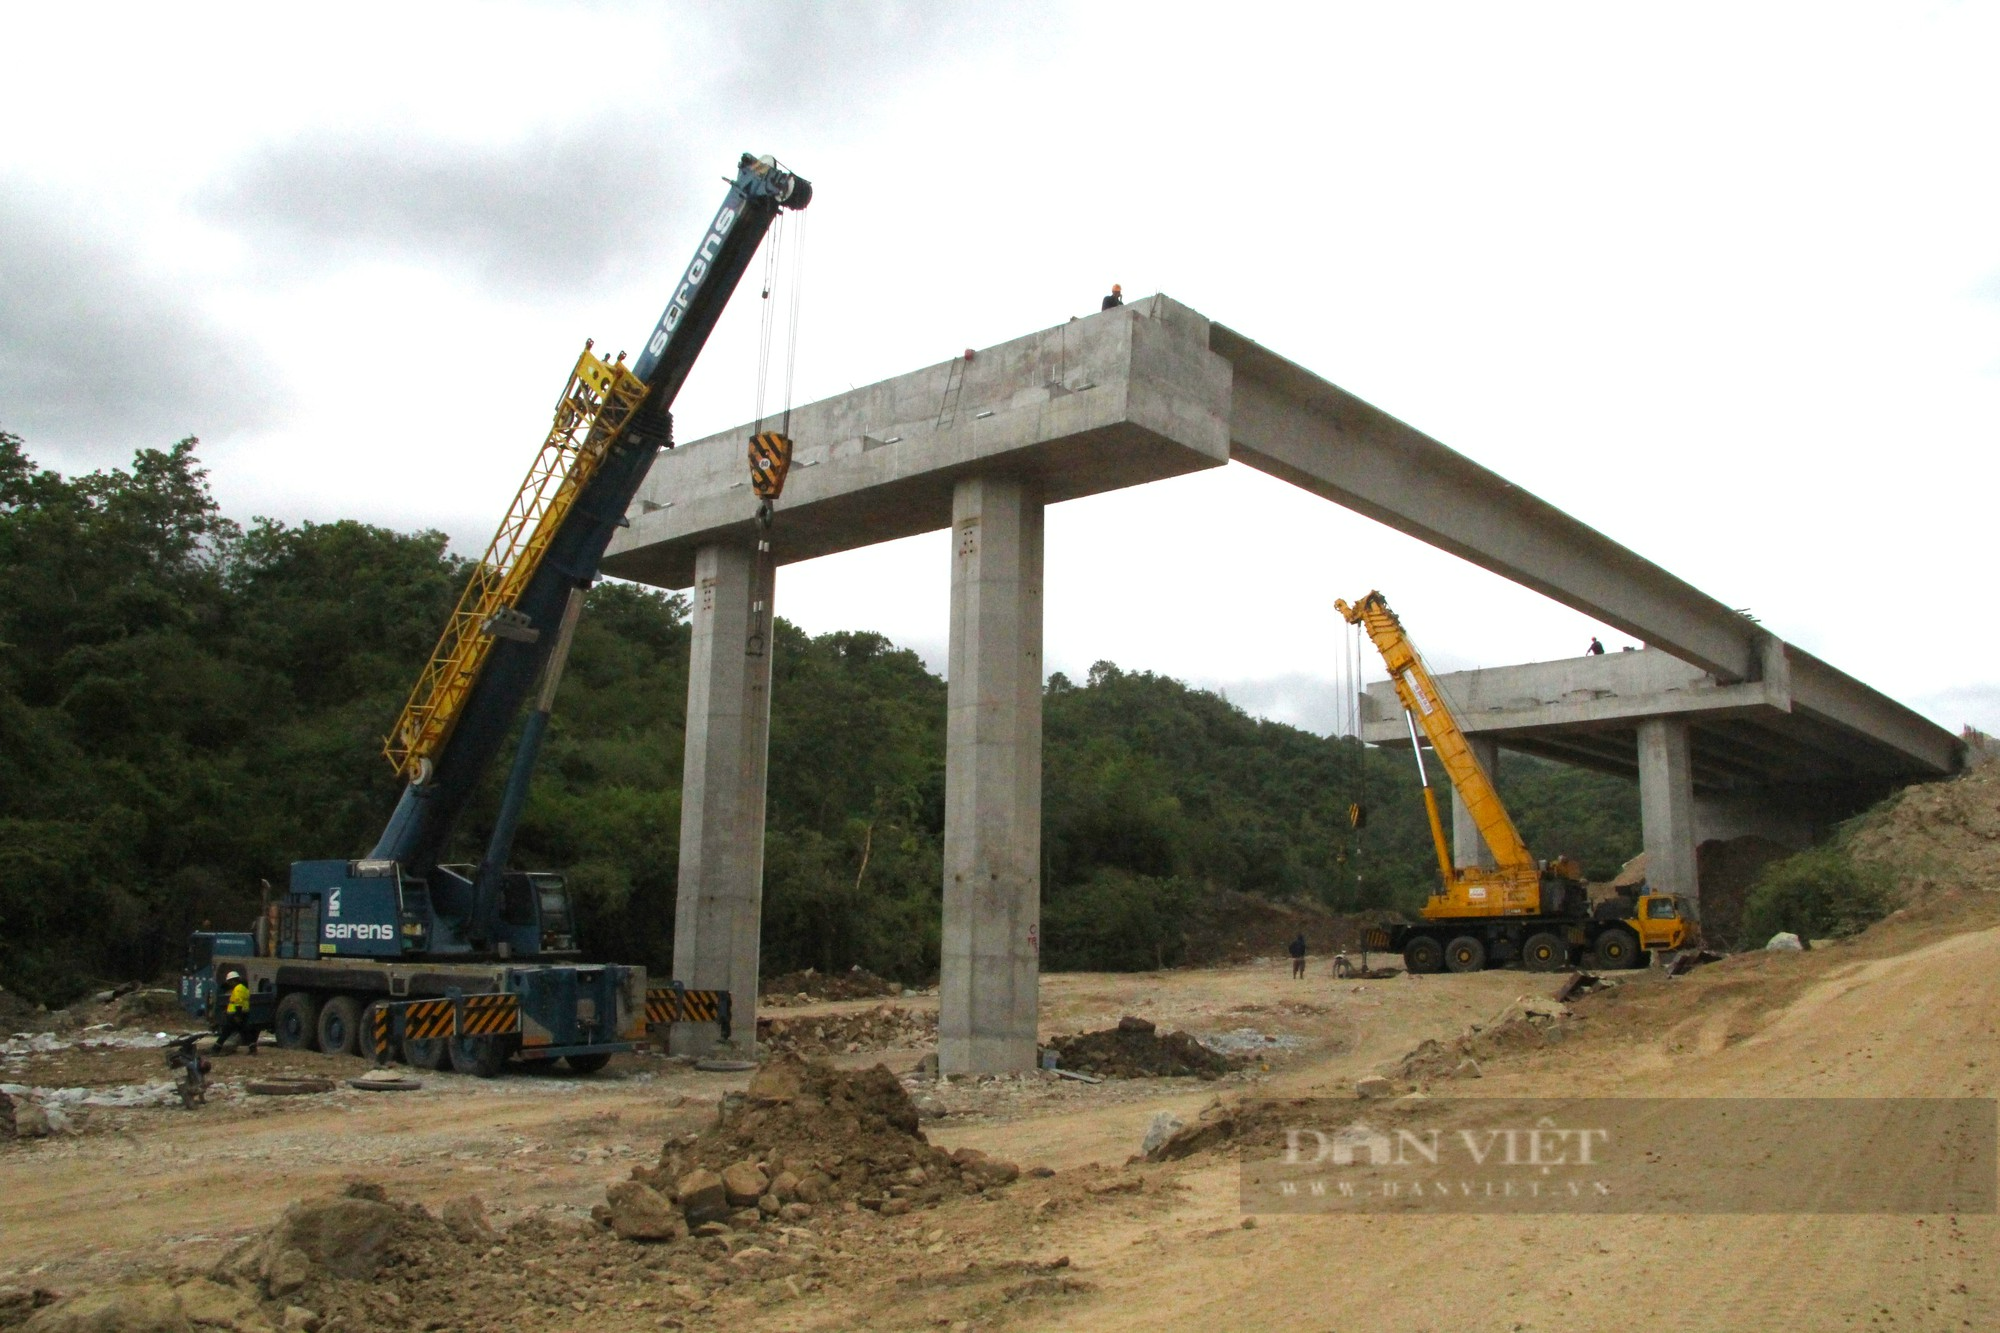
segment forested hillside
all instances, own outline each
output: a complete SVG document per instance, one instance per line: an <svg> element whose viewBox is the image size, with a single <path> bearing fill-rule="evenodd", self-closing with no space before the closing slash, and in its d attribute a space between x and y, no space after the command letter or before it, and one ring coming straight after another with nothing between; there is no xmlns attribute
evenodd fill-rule
<svg viewBox="0 0 2000 1333"><path fill-rule="evenodd" d="M372 843L398 792L378 744L457 593L464 571L439 532L400 534L358 523L237 525L218 513L191 441L137 455L132 468L69 478L35 468L18 438L0 433L0 982L56 1003L100 978L149 977L177 964L181 936L205 922L235 928L255 913L261 879L282 888L292 858L359 854ZM1190 912L1217 890L1317 901L1335 909L1415 906L1436 874L1410 758L1251 718L1219 696L1102 662L1081 682L1051 677L1045 706L1044 949L1050 967L1139 968L1177 961ZM935 971L939 932L945 685L915 654L860 631L809 637L781 620L775 646L764 930L765 970L861 965L911 979ZM592 954L670 967L688 635L683 598L609 582L592 590L518 847L519 865L568 870ZM1576 854L1600 877L1638 850L1637 798L1630 785L1509 755L1501 782L1532 847ZM462 835L469 860L498 791L499 773ZM1370 810L1357 844L1345 812L1357 800Z"/></svg>

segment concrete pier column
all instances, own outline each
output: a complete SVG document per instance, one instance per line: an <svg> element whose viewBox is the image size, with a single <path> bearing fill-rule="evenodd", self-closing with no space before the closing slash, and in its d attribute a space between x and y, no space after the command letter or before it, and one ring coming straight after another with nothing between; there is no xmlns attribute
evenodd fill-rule
<svg viewBox="0 0 2000 1333"><path fill-rule="evenodd" d="M1679 719L1653 718L1637 723L1637 752L1643 840L1646 855L1648 887L1654 892L1681 894L1699 914L1696 850L1696 811L1692 783L1688 725Z"/></svg>
<svg viewBox="0 0 2000 1333"><path fill-rule="evenodd" d="M674 947L674 978L693 988L727 989L733 998L732 1043L740 1052L754 1047L758 985L775 563L769 551L730 543L701 546L696 556ZM716 1043L713 1024L675 1024L668 1041L675 1054L706 1054Z"/></svg>
<svg viewBox="0 0 2000 1333"><path fill-rule="evenodd" d="M1459 794L1454 788L1452 799L1452 816L1454 863L1459 868L1492 868L1495 863L1491 852ZM1497 785L1499 775L1499 746L1496 739L1467 735L1468 747Z"/></svg>
<svg viewBox="0 0 2000 1333"><path fill-rule="evenodd" d="M1036 1063L1040 893L1043 505L1032 488L1017 480L978 476L956 482L953 509L939 1046L940 1069L951 1074L1026 1071Z"/></svg>

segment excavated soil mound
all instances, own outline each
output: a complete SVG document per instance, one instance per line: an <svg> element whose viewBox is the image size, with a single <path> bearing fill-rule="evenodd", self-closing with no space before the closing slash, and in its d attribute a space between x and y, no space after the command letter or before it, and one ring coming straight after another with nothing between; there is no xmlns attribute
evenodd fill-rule
<svg viewBox="0 0 2000 1333"><path fill-rule="evenodd" d="M858 966L841 973L822 973L811 969L783 974L764 980L759 991L762 1003L774 1007L813 1002L877 998L898 995L904 990L900 984L886 980Z"/></svg>
<svg viewBox="0 0 2000 1333"><path fill-rule="evenodd" d="M1050 1041L1061 1068L1105 1077L1126 1078L1155 1077L1195 1077L1212 1080L1241 1066L1239 1062L1206 1047L1188 1033L1173 1030L1161 1035L1151 1021L1127 1016L1114 1028L1071 1036L1057 1036Z"/></svg>
<svg viewBox="0 0 2000 1333"><path fill-rule="evenodd" d="M954 1196L1004 1186L1018 1178L1018 1167L967 1148L950 1154L931 1145L919 1128L919 1111L893 1073L883 1066L852 1072L783 1055L759 1068L742 1100L726 1099L713 1128L665 1143L657 1166L635 1168L629 1181L612 1187L598 1219L629 1240L672 1241L719 1225L738 1230L810 1218L820 1208L852 1201L889 1217Z"/></svg>
<svg viewBox="0 0 2000 1333"><path fill-rule="evenodd" d="M937 1017L934 1011L914 1011L886 1004L863 1012L792 1018L758 1018L758 1044L773 1053L805 1057L930 1044L936 1040Z"/></svg>
<svg viewBox="0 0 2000 1333"><path fill-rule="evenodd" d="M1855 821L1846 846L1856 859L1891 871L1908 903L1920 902L1940 891L1992 891L2000 888L2000 764L1985 763L1949 781L1910 786Z"/></svg>

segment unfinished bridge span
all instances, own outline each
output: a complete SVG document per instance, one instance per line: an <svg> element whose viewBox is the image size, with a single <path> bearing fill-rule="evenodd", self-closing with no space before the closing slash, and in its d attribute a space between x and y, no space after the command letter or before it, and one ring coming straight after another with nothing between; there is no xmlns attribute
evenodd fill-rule
<svg viewBox="0 0 2000 1333"><path fill-rule="evenodd" d="M940 1063L945 1072L1023 1071L1035 1063L1040 884L1043 511L1048 504L1241 461L1524 585L1647 643L1648 651L1443 678L1475 739L1637 776L1651 873L1659 890L1694 895L1697 825L1815 829L1897 782L1946 774L1961 762L1958 740L1917 713L1787 644L1725 605L1503 478L1323 379L1167 297L1157 295L792 410L794 462L772 529L761 528L742 465L749 424L659 454L603 564L607 574L691 593L693 623L674 970L688 985L730 989L740 1016L756 1012L771 636L779 565L938 529L952 530ZM1392 743L1374 696L1364 703L1364 740ZM703 1035L691 1024L673 1040L691 1050Z"/></svg>

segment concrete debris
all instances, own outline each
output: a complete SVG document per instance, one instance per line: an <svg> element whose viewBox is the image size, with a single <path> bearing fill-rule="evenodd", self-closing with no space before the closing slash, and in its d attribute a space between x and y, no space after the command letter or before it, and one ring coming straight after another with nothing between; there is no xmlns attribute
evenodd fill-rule
<svg viewBox="0 0 2000 1333"><path fill-rule="evenodd" d="M1553 997L1556 1004L1563 1004L1575 997L1599 988L1605 983L1597 974L1575 970L1565 981Z"/></svg>
<svg viewBox="0 0 2000 1333"><path fill-rule="evenodd" d="M1150 1157L1175 1133L1184 1127L1185 1121L1169 1112L1162 1111L1155 1114L1144 1137L1141 1150L1144 1155Z"/></svg>
<svg viewBox="0 0 2000 1333"><path fill-rule="evenodd" d="M1202 1045L1222 1055L1252 1057L1296 1049L1305 1043L1301 1037L1290 1034L1269 1034L1247 1027L1221 1032L1200 1034L1198 1038Z"/></svg>
<svg viewBox="0 0 2000 1333"><path fill-rule="evenodd" d="M1780 932L1771 937L1765 946L1766 951L1791 952L1800 952L1804 947L1799 936L1791 932Z"/></svg>
<svg viewBox="0 0 2000 1333"><path fill-rule="evenodd" d="M760 1017L757 1023L759 1047L771 1052L808 1058L819 1055L926 1045L936 1041L937 1021L935 1011L907 1009L896 1005L882 1004L866 1011L795 1017Z"/></svg>

